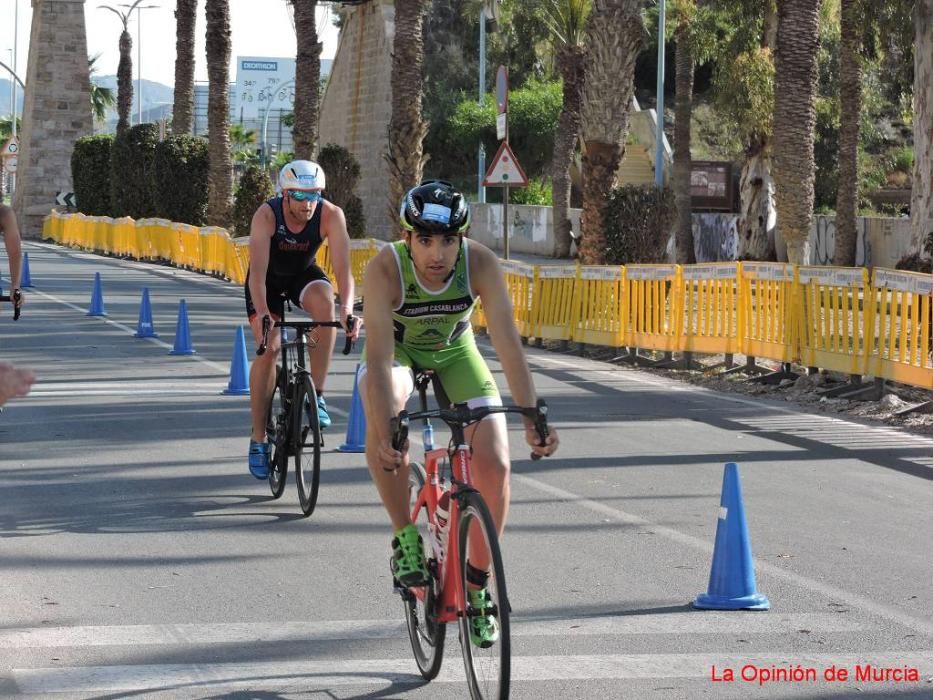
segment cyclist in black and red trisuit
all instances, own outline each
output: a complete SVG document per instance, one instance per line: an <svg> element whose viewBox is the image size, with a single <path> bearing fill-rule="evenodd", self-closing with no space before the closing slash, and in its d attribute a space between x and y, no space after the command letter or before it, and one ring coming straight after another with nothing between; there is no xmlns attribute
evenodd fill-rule
<svg viewBox="0 0 933 700"><path fill-rule="evenodd" d="M283 295L317 321L334 321L335 297L331 282L315 261L316 252L326 239L340 295L341 309L337 316L344 325L353 308L355 288L350 265L350 249L345 217L341 208L321 198L326 183L324 172L318 164L304 160L297 160L284 165L277 181L282 194L262 204L252 217L250 237L250 264L245 291L247 313L258 345L262 338L262 319L267 316L281 321L284 308ZM269 351L255 358L250 371L250 396L252 427L249 451L249 470L256 478L266 479L269 472L269 446L265 432L266 410L274 389L275 369L281 342L278 334L270 334L268 344ZM324 398L324 388L336 335L336 328L321 327L317 331L318 340L310 352L310 371L319 396L317 409L321 427L326 429L331 423ZM345 328L349 337L355 339L360 331L358 322L352 329Z"/></svg>

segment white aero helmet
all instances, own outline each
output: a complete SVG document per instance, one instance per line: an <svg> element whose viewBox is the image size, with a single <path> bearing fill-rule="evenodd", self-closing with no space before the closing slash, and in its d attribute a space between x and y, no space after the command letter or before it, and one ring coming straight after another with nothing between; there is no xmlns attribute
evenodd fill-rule
<svg viewBox="0 0 933 700"><path fill-rule="evenodd" d="M325 190L325 175L323 169L315 162L304 160L295 160L288 163L281 169L278 180L278 189L283 192L289 190Z"/></svg>

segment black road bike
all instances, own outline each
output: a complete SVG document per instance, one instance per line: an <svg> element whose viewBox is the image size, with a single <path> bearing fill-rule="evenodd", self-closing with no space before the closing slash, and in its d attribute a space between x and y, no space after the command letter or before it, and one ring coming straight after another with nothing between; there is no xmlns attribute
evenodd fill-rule
<svg viewBox="0 0 933 700"><path fill-rule="evenodd" d="M0 302L12 302L14 305L14 309L13 316L14 320L19 320L21 312L21 308L15 304L21 299L21 292L15 289L12 296L6 295L0 295Z"/></svg>
<svg viewBox="0 0 933 700"><path fill-rule="evenodd" d="M280 364L276 366L275 388L267 410L266 423L267 440L270 446L270 463L269 484L274 498L279 498L284 491L289 457L293 457L300 505L305 517L312 515L317 502L320 478L320 457L323 444L323 436L318 417L317 392L306 361L306 352L317 345L313 330L323 327L343 328L339 321L286 321L283 314L283 320L274 322L269 316L263 317L262 338L256 355L263 355L267 348L269 331L273 328L281 329L281 347ZM354 345L352 339L348 336L343 349L343 355L348 355ZM356 317L349 315L345 325L351 333L356 321ZM286 328L294 331L294 340L286 340Z"/></svg>

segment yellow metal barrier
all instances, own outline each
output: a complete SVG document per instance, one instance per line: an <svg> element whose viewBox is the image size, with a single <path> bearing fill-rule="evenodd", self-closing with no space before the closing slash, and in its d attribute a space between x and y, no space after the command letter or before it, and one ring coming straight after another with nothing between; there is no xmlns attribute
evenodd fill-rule
<svg viewBox="0 0 933 700"><path fill-rule="evenodd" d="M200 236L200 228L191 225L179 223L172 223L171 226L174 236L178 242L178 249L176 263L185 267L196 270L202 269L201 247Z"/></svg>
<svg viewBox="0 0 933 700"><path fill-rule="evenodd" d="M156 258L155 249L152 239L151 219L145 218L136 220L136 237L138 254L139 260L152 260Z"/></svg>
<svg viewBox="0 0 933 700"><path fill-rule="evenodd" d="M537 270L537 286L533 299L531 335L537 338L553 340L570 340L574 333L579 319L579 299L576 292L579 269L578 265L560 265L558 266L540 266Z"/></svg>
<svg viewBox="0 0 933 700"><path fill-rule="evenodd" d="M676 265L631 265L624 268L628 291L624 298L622 318L628 321L624 344L641 349L652 349L670 352L680 349L680 287L680 267Z"/></svg>
<svg viewBox="0 0 933 700"><path fill-rule="evenodd" d="M740 285L739 330L742 353L748 356L766 358L784 362L791 362L796 359L795 304L795 269L791 264L758 262L739 263Z"/></svg>
<svg viewBox="0 0 933 700"><path fill-rule="evenodd" d="M867 373L871 338L873 305L862 303L869 291L869 278L867 270L858 268L807 267L799 267L797 272L802 303L798 309L799 359L804 365L853 374L861 375Z"/></svg>
<svg viewBox="0 0 933 700"><path fill-rule="evenodd" d="M512 305L514 318L520 335L526 338L533 335L533 320L532 313L534 306L535 277L537 268L533 265L511 261L500 261L505 276L505 280Z"/></svg>
<svg viewBox="0 0 933 700"><path fill-rule="evenodd" d="M739 307L739 293L738 270L734 262L682 266L682 293L683 325L680 330L682 341L682 350L688 352L733 354L740 351L738 327Z"/></svg>
<svg viewBox="0 0 933 700"><path fill-rule="evenodd" d="M235 252L238 263L238 269L242 279L242 283L246 283L250 262L249 237L233 238L235 245Z"/></svg>
<svg viewBox="0 0 933 700"><path fill-rule="evenodd" d="M931 353L933 346L933 275L876 268L873 273L871 296L871 306L876 309L874 329L878 344L869 362L870 372L876 377L912 384L927 389L933 389L933 360Z"/></svg>
<svg viewBox="0 0 933 700"><path fill-rule="evenodd" d="M577 298L572 321L572 341L615 347L620 347L626 344L625 339L626 325L624 321L626 278L626 269L618 266L581 266L573 295Z"/></svg>
<svg viewBox="0 0 933 700"><path fill-rule="evenodd" d="M375 256L377 249L374 242L370 239L351 239L350 245L351 268L356 288L356 295L361 297L365 271L370 260Z"/></svg>

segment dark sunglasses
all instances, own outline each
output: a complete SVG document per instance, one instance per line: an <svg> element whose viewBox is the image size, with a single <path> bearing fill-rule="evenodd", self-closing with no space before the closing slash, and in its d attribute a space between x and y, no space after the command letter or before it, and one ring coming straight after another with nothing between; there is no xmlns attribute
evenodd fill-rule
<svg viewBox="0 0 933 700"><path fill-rule="evenodd" d="M316 202L320 200L322 195L320 191L290 190L288 193L290 198L296 201L303 202L305 201Z"/></svg>

